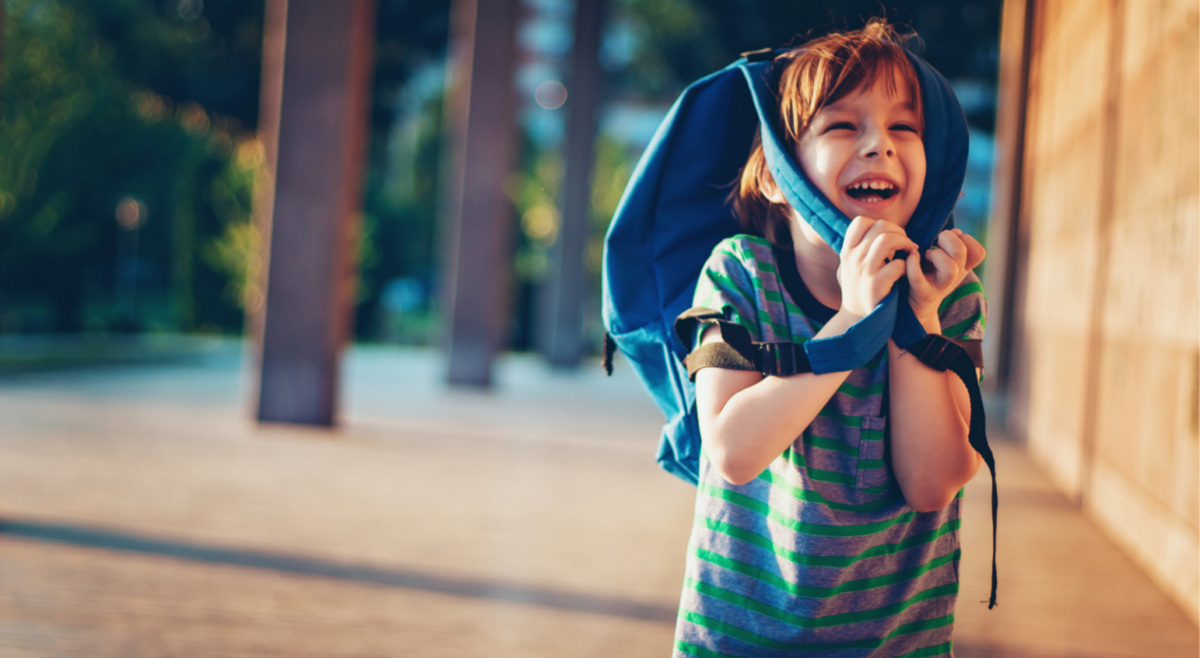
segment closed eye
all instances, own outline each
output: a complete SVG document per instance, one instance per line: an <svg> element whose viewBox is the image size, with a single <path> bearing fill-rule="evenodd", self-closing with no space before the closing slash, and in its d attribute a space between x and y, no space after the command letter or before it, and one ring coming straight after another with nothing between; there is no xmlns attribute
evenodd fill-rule
<svg viewBox="0 0 1200 658"><path fill-rule="evenodd" d="M916 133L918 132L916 127L910 124L906 124L905 123L892 125L890 128L892 130L907 131L911 132Z"/></svg>
<svg viewBox="0 0 1200 658"><path fill-rule="evenodd" d="M855 125L849 122L838 122L832 124L825 129L825 133L835 130L854 130L856 129Z"/></svg>

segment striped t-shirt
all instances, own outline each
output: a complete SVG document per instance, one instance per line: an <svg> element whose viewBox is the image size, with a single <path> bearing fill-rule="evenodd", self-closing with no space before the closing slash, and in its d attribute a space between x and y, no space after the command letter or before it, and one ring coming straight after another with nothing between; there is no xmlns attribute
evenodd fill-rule
<svg viewBox="0 0 1200 658"><path fill-rule="evenodd" d="M741 486L727 483L706 458L701 458L694 528L689 542L686 575L676 634L675 655L714 658L726 656L769 656L913 658L950 655L954 607L958 589L960 494L947 508L920 514L907 505L890 466L886 433L887 349L863 366L854 370L802 435L755 480ZM836 313L820 304L803 285L791 252L774 250L763 238L739 235L717 245L698 283L693 305L722 311L727 319L745 326L756 340L806 342ZM986 306L980 281L971 273L938 309L944 336L980 340L986 325Z"/></svg>

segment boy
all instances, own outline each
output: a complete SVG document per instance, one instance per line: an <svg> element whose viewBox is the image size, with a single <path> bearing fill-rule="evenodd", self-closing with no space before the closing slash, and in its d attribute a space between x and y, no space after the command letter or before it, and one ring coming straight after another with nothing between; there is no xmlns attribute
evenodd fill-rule
<svg viewBox="0 0 1200 658"><path fill-rule="evenodd" d="M677 656L775 655L792 650L804 656L948 656L957 586L959 491L978 471L982 459L967 442L970 407L965 387L952 373L933 370L889 341L887 349L866 365L846 372L765 377L759 373L708 366L696 372L696 404L703 446L695 528L691 540L676 645ZM767 170L761 145L756 144L731 200L743 228L766 237L735 236L716 247L697 286L694 305L720 311L726 320L744 326L755 340L798 342L840 335L872 311L902 277L908 284L908 302L926 332L979 340L985 325L983 296L971 269L984 260L980 243L956 230L943 231L924 260L904 229L920 202L926 181L923 113L917 76L892 27L874 19L862 31L824 36L786 55L779 82L780 118L793 153L807 179L852 221L839 254L787 203ZM701 335L701 346L723 341L721 327L710 324Z"/></svg>

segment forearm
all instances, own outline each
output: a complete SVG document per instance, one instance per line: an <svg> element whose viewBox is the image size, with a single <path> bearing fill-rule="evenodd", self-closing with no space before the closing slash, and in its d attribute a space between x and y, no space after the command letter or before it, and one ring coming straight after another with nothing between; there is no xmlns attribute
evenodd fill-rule
<svg viewBox="0 0 1200 658"><path fill-rule="evenodd" d="M893 471L908 503L919 511L931 511L945 507L962 487L977 473L981 460L968 441L970 410L965 387L951 371L941 372L924 365L913 355L902 350L889 340L889 390L890 398L889 421L891 429L891 456ZM934 333L941 331L934 321L927 329Z"/></svg>
<svg viewBox="0 0 1200 658"><path fill-rule="evenodd" d="M701 432L707 456L721 474L731 483L742 484L755 478L800 436L846 379L848 372L817 374L811 372L783 377L762 377L757 374L706 368L697 373L697 405ZM855 318L839 314L829 321L814 338L820 338L841 334L852 324Z"/></svg>

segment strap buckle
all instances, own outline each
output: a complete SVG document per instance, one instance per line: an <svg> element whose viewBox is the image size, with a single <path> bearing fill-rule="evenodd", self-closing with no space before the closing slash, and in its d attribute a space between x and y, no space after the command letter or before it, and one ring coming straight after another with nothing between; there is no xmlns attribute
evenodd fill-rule
<svg viewBox="0 0 1200 658"><path fill-rule="evenodd" d="M783 376L795 374L799 371L796 351L799 346L795 343L789 342L770 342L766 343L756 343L755 364L759 372L765 376Z"/></svg>
<svg viewBox="0 0 1200 658"><path fill-rule="evenodd" d="M952 364L963 350L952 341L938 334L930 334L908 348L924 364L938 371L945 371L951 368Z"/></svg>

